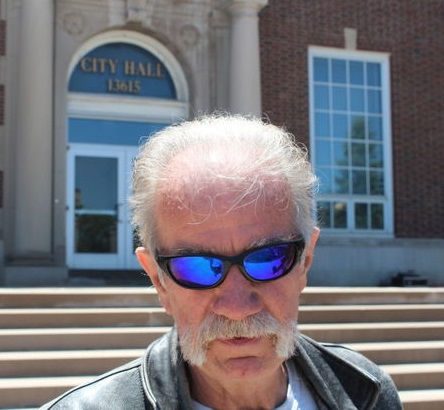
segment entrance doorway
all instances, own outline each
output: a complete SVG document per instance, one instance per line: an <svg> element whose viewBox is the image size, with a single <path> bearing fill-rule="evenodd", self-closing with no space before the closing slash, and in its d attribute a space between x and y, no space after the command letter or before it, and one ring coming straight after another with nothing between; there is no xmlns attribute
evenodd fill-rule
<svg viewBox="0 0 444 410"><path fill-rule="evenodd" d="M68 230L71 234L68 243L68 266L74 269L137 269L138 265L134 254L135 242L134 235L130 222L130 211L127 199L129 195L130 187L131 165L137 150L135 147L111 146L100 146L76 144L70 148L68 155L68 200L70 205L68 209Z"/></svg>
<svg viewBox="0 0 444 410"><path fill-rule="evenodd" d="M66 256L68 269L93 270L131 270L139 268L134 252L137 243L130 221L130 210L128 202L131 186L130 179L133 160L142 142L167 125L189 116L188 87L183 70L175 57L164 45L154 39L133 31L117 30L100 34L86 42L74 56L69 72L67 119L67 183Z"/></svg>

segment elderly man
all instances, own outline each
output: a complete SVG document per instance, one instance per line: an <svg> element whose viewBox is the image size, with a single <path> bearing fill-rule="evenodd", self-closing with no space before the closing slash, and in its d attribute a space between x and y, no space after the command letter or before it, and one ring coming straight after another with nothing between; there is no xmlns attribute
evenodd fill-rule
<svg viewBox="0 0 444 410"><path fill-rule="evenodd" d="M298 334L297 323L300 295L306 285L319 230L316 226L313 194L316 181L304 150L282 129L255 119L236 116L220 115L207 117L166 128L150 139L141 151L135 163L132 201L135 223L143 245L136 252L139 262L150 278L167 313L173 316L175 325L171 332L149 346L143 358L113 371L84 386L75 389L49 404L46 408L59 409L254 409L401 409L399 398L391 379L374 364L355 352L336 345L323 345Z"/></svg>

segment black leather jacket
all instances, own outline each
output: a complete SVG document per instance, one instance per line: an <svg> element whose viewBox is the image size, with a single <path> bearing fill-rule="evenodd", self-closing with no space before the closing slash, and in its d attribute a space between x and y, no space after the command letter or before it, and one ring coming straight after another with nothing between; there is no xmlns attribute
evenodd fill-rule
<svg viewBox="0 0 444 410"><path fill-rule="evenodd" d="M150 345L143 357L109 372L86 384L73 389L40 408L53 410L70 409L106 410L123 409L134 410L151 409L174 410L192 409L190 393L186 372L177 342L177 333L174 329ZM295 356L291 358L311 391L319 409L342 410L360 409L396 410L402 408L397 391L390 377L382 372L380 368L358 353L340 346L331 344L321 344L301 335L298 350Z"/></svg>

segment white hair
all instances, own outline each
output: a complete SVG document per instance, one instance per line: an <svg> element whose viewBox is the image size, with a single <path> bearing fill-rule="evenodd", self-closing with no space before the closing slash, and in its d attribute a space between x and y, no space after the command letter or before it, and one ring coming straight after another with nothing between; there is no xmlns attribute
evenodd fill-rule
<svg viewBox="0 0 444 410"><path fill-rule="evenodd" d="M307 157L307 149L301 144L297 143L293 135L281 128L263 121L257 118L225 114L214 114L166 127L149 138L141 148L134 165L132 186L133 192L130 201L133 212L133 223L144 246L152 252L156 244L156 229L155 208L157 196L167 182L171 163L180 153L187 151L194 160L188 166L194 176L192 188L199 191L201 181L198 176L206 175L206 185L231 180L231 185L236 187L238 195L231 208L245 203L244 199L257 200L263 191L269 189L266 181L282 181L290 195L281 195L281 206L290 206L294 214L295 227L301 235L308 239L316 225L314 194L317 181Z"/></svg>

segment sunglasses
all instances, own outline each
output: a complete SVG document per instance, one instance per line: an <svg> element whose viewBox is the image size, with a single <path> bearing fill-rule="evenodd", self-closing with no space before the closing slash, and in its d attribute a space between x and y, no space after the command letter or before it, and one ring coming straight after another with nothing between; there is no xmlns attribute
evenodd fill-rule
<svg viewBox="0 0 444 410"><path fill-rule="evenodd" d="M300 260L305 247L304 238L299 240L282 242L256 247L235 256L225 256L208 253L186 254L167 256L161 255L156 251L155 258L161 269L168 274L175 283L182 287L190 289L208 289L216 287L222 283L233 265L238 266L243 275L250 281L257 283L272 281L287 275Z"/></svg>

